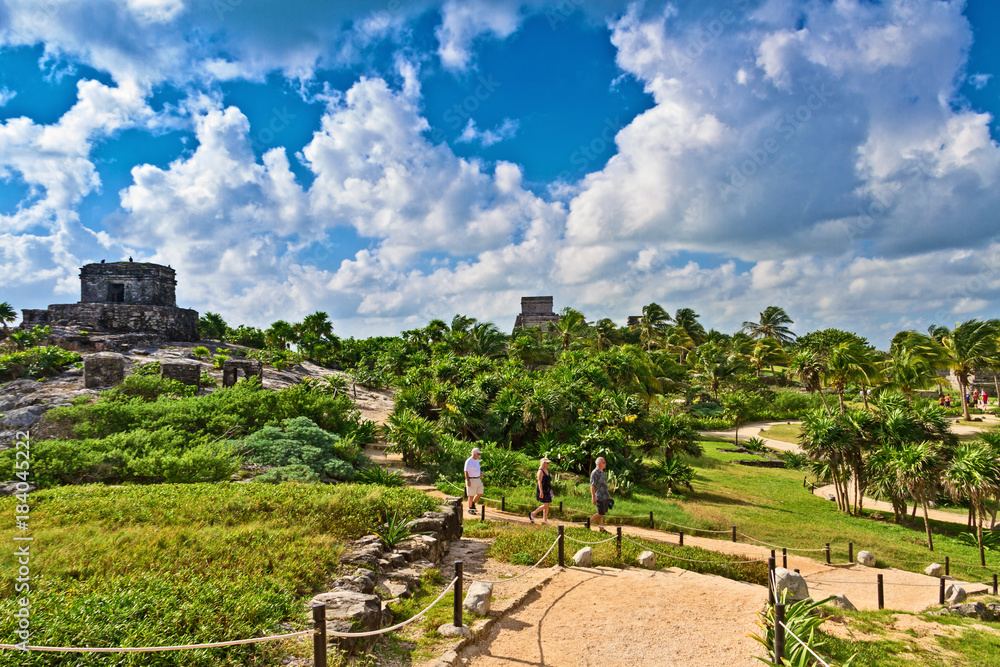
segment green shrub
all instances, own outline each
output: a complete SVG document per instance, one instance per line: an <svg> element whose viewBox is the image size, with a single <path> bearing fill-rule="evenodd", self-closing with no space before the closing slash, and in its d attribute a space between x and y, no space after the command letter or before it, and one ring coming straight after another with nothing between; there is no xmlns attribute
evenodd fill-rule
<svg viewBox="0 0 1000 667"><path fill-rule="evenodd" d="M315 483L319 481L319 475L306 465L296 464L274 468L254 478L255 482L271 483L274 484L285 482Z"/></svg>
<svg viewBox="0 0 1000 667"><path fill-rule="evenodd" d="M134 398L147 402L155 401L162 396L171 397L193 396L198 388L177 381L162 377L157 374L134 374L128 376L116 387L104 393L103 397L109 401L128 401Z"/></svg>
<svg viewBox="0 0 1000 667"><path fill-rule="evenodd" d="M280 428L271 426L263 428L242 441L239 446L245 452L247 461L266 466L305 466L317 476L324 476L342 480L354 479L355 471L351 463L357 456L358 450L350 436L343 438L325 431L305 416L283 420Z"/></svg>
<svg viewBox="0 0 1000 667"><path fill-rule="evenodd" d="M81 361L82 357L78 353L65 351L61 348L53 346L31 348L0 355L0 383L22 378L40 378L57 374L70 364Z"/></svg>
<svg viewBox="0 0 1000 667"><path fill-rule="evenodd" d="M223 369L224 363L230 357L225 354L216 354L213 358L213 365L216 370L220 370Z"/></svg>
<svg viewBox="0 0 1000 667"><path fill-rule="evenodd" d="M199 358L211 356L210 350L204 346L197 346L192 349L192 355Z"/></svg>
<svg viewBox="0 0 1000 667"><path fill-rule="evenodd" d="M161 361L155 361L136 365L133 369L132 375L137 376L156 376L160 375L161 369Z"/></svg>

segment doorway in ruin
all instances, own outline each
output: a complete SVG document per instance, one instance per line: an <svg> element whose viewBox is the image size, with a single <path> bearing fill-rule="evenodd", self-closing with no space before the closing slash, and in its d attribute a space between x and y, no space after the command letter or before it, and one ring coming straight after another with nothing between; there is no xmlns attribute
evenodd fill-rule
<svg viewBox="0 0 1000 667"><path fill-rule="evenodd" d="M125 297L125 285L122 283L110 283L108 286L108 303L124 303Z"/></svg>

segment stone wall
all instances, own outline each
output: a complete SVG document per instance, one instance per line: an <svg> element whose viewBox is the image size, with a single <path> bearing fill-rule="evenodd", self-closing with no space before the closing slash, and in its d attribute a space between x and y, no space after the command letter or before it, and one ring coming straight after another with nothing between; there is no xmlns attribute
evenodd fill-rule
<svg viewBox="0 0 1000 667"><path fill-rule="evenodd" d="M253 376L257 376L263 379L262 372L262 365L259 360L251 359L238 359L230 358L223 361L223 387L229 387L234 386L240 377L247 378Z"/></svg>
<svg viewBox="0 0 1000 667"><path fill-rule="evenodd" d="M21 328L30 328L36 325L47 325L55 327L75 326L88 331L118 333L155 333L168 340L198 342L198 312L193 310L162 306L92 303L50 305L46 310L24 309Z"/></svg>
<svg viewBox="0 0 1000 667"><path fill-rule="evenodd" d="M172 268L150 263L116 262L104 264L96 263L85 265L80 271L81 287L81 303L117 303L175 307L175 272Z"/></svg>
<svg viewBox="0 0 1000 667"><path fill-rule="evenodd" d="M187 385L198 387L200 383L201 373L201 364L196 362L182 361L171 362L161 361L160 365L161 375L164 379L176 380Z"/></svg>

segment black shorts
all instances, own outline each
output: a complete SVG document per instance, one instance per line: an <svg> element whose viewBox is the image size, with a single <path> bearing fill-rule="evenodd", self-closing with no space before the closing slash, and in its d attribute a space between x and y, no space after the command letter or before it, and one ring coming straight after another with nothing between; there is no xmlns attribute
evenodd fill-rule
<svg viewBox="0 0 1000 667"><path fill-rule="evenodd" d="M608 513L609 505L609 499L599 499L595 502L597 509L597 514L603 516Z"/></svg>
<svg viewBox="0 0 1000 667"><path fill-rule="evenodd" d="M544 495L540 495L536 494L536 501L547 504L552 502L552 495L550 494Z"/></svg>

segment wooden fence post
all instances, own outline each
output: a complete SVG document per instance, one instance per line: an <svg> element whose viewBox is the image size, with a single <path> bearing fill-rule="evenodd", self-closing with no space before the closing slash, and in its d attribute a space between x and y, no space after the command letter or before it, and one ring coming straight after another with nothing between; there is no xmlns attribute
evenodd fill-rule
<svg viewBox="0 0 1000 667"><path fill-rule="evenodd" d="M455 561L455 577L456 579L454 587L453 623L456 628L460 628L463 626L462 609L463 599L462 601L463 581L463 561Z"/></svg>
<svg viewBox="0 0 1000 667"><path fill-rule="evenodd" d="M313 636L314 662L315 667L327 667L327 645L326 622L326 606L323 602L312 607L314 628L315 632Z"/></svg>
<svg viewBox="0 0 1000 667"><path fill-rule="evenodd" d="M878 573L877 578L877 585L878 609L884 609L884 594L883 575Z"/></svg>
<svg viewBox="0 0 1000 667"><path fill-rule="evenodd" d="M776 603L774 607L774 662L778 664L783 664L785 644L785 630L784 626L785 616L785 605L781 603Z"/></svg>
<svg viewBox="0 0 1000 667"><path fill-rule="evenodd" d="M564 526L559 524L558 529L558 564L560 568L565 567L565 561L564 554L565 556L564 545Z"/></svg>

